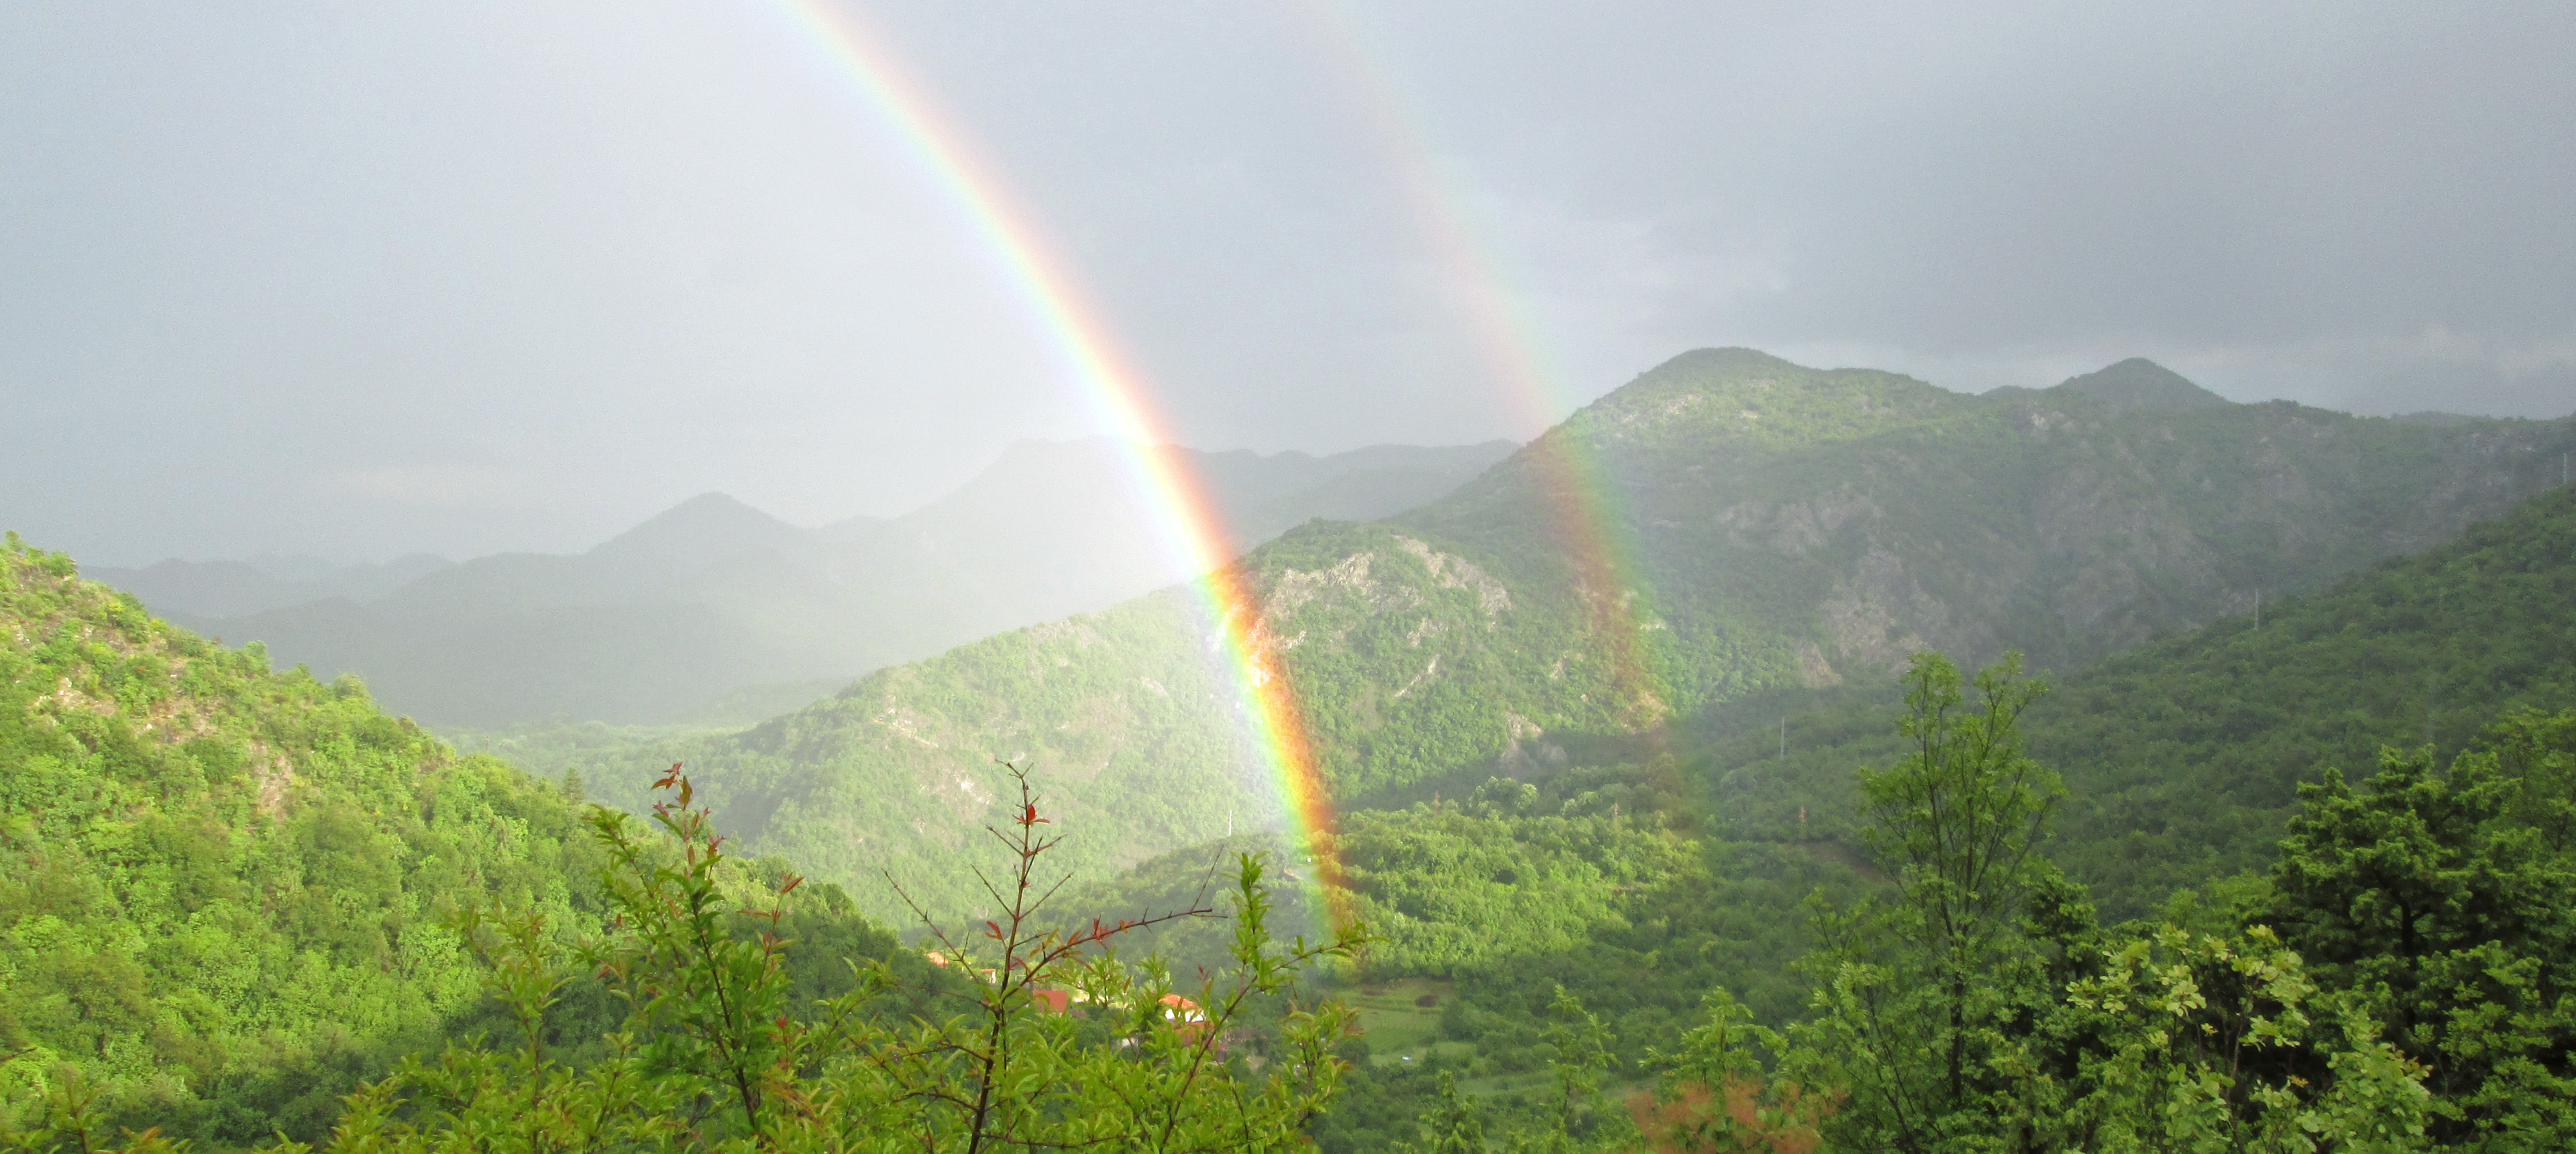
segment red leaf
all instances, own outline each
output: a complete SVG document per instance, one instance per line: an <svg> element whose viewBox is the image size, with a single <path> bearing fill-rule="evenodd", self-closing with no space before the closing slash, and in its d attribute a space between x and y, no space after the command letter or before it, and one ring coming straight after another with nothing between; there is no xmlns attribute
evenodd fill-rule
<svg viewBox="0 0 2576 1154"><path fill-rule="evenodd" d="M1025 826L1037 824L1051 824L1050 820L1039 816L1034 804L1027 804L1020 823Z"/></svg>

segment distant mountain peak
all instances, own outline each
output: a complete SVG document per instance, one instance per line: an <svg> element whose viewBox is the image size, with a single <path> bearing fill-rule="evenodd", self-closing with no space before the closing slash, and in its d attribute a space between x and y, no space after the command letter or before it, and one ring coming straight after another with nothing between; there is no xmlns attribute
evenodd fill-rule
<svg viewBox="0 0 2576 1154"><path fill-rule="evenodd" d="M1815 369L1748 347L1697 349L1671 358L1582 409L1562 427L1582 430L1577 435L1660 441L1752 441L1779 445L1863 436L1930 417L1965 398L1903 375L1865 369Z"/></svg>
<svg viewBox="0 0 2576 1154"><path fill-rule="evenodd" d="M2144 357L2134 357L2116 363L2095 372L2072 377L2054 388L2083 395L2121 411L2164 410L2185 410L2226 406L2233 402Z"/></svg>
<svg viewBox="0 0 2576 1154"><path fill-rule="evenodd" d="M1799 370L1805 368L1764 351L1740 346L1693 349L1672 357L1658 367L1657 372L1672 370L1705 372L1714 371L1738 372L1772 370Z"/></svg>
<svg viewBox="0 0 2576 1154"><path fill-rule="evenodd" d="M764 548L790 550L811 546L810 534L721 492L707 492L690 498L590 550L590 556L621 560L713 564L751 550Z"/></svg>

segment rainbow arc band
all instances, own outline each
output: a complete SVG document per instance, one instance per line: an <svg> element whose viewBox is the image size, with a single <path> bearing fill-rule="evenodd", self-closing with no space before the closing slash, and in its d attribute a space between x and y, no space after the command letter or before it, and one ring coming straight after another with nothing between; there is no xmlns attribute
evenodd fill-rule
<svg viewBox="0 0 2576 1154"><path fill-rule="evenodd" d="M1503 247L1477 207L1480 202L1454 168L1439 164L1426 101L1411 96L1385 39L1370 35L1365 15L1341 0L1314 0L1294 8L1319 65L1335 84L1348 111L1367 131L1443 274L1443 282L1503 400L1528 428L1543 429L1514 462L1542 504L1548 533L1567 567L1590 651L1570 655L1599 661L1611 700L1604 720L1641 733L1660 735L1671 697L1662 678L1640 557L1615 479L1591 444L1601 439L1582 413L1562 421L1558 416L1581 399L1546 348L1543 326L1513 285Z"/></svg>
<svg viewBox="0 0 2576 1154"><path fill-rule="evenodd" d="M1314 878L1324 893L1323 914L1333 925L1347 924L1340 865L1333 851L1335 816L1288 673L1264 631L1258 600L1231 554L1229 539L1204 482L1177 451L1153 393L1034 214L1018 201L1005 179L924 85L912 76L858 12L815 0L780 0L796 30L899 136L927 175L971 227L1123 445L1132 477L1154 500L1163 547L1201 576L1194 584L1210 630L1218 640L1268 776L1277 782L1296 835L1314 859Z"/></svg>

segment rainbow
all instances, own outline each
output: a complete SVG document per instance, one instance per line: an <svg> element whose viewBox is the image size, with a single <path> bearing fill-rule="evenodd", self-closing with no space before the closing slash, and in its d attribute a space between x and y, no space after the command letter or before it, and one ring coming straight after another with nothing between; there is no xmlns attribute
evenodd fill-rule
<svg viewBox="0 0 2576 1154"><path fill-rule="evenodd" d="M1353 16L1329 0L1300 9L1321 62L1354 115L1363 122L1443 270L1455 304L1473 335L1482 359L1527 428L1546 429L1520 455L1533 474L1553 540L1570 567L1574 590L1586 613L1588 632L1605 660L1614 697L1607 719L1637 732L1654 735L1671 708L1645 622L1635 544L1615 514L1616 490L1575 429L1558 425L1559 414L1580 404L1541 338L1541 329L1514 292L1499 247L1487 240L1472 201L1433 161L1432 136L1409 110L1422 102L1405 98L1397 79L1402 73L1360 30Z"/></svg>
<svg viewBox="0 0 2576 1154"><path fill-rule="evenodd" d="M1204 576L1194 583L1249 717L1255 746L1281 791L1295 833L1310 849L1326 915L1336 925L1347 924L1340 863L1332 848L1335 814L1289 677L1262 625L1257 602L1232 554L1228 534L1201 478L1181 455L1165 450L1174 440L1141 374L1034 216L1017 201L996 168L856 15L815 0L780 0L797 29L896 131L936 185L953 201L1028 305L1102 416L1124 445L1135 479L1156 499L1165 546Z"/></svg>

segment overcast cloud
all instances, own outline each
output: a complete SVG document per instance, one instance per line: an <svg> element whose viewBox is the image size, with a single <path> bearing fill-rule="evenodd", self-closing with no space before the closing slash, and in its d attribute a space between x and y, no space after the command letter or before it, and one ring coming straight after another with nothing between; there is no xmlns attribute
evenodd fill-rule
<svg viewBox="0 0 2576 1154"><path fill-rule="evenodd" d="M2562 416L2576 404L2576 8L2565 5L1480 4L870 4L874 20L1057 233L1194 446L1317 450L1529 436L1529 417L1503 400L1405 173L1435 173L1441 211L1473 237L1557 366L1557 414L1687 347L1745 343L1809 362L1895 368L1956 389L2045 384L2129 355L2149 355L2228 395L2357 409ZM101 564L292 551L356 560L414 551L574 550L695 492L719 488L795 521L902 511L964 478L1012 440L1100 431L1023 302L897 137L770 1L534 0L369 5L19 2L0 10L0 523Z"/></svg>

